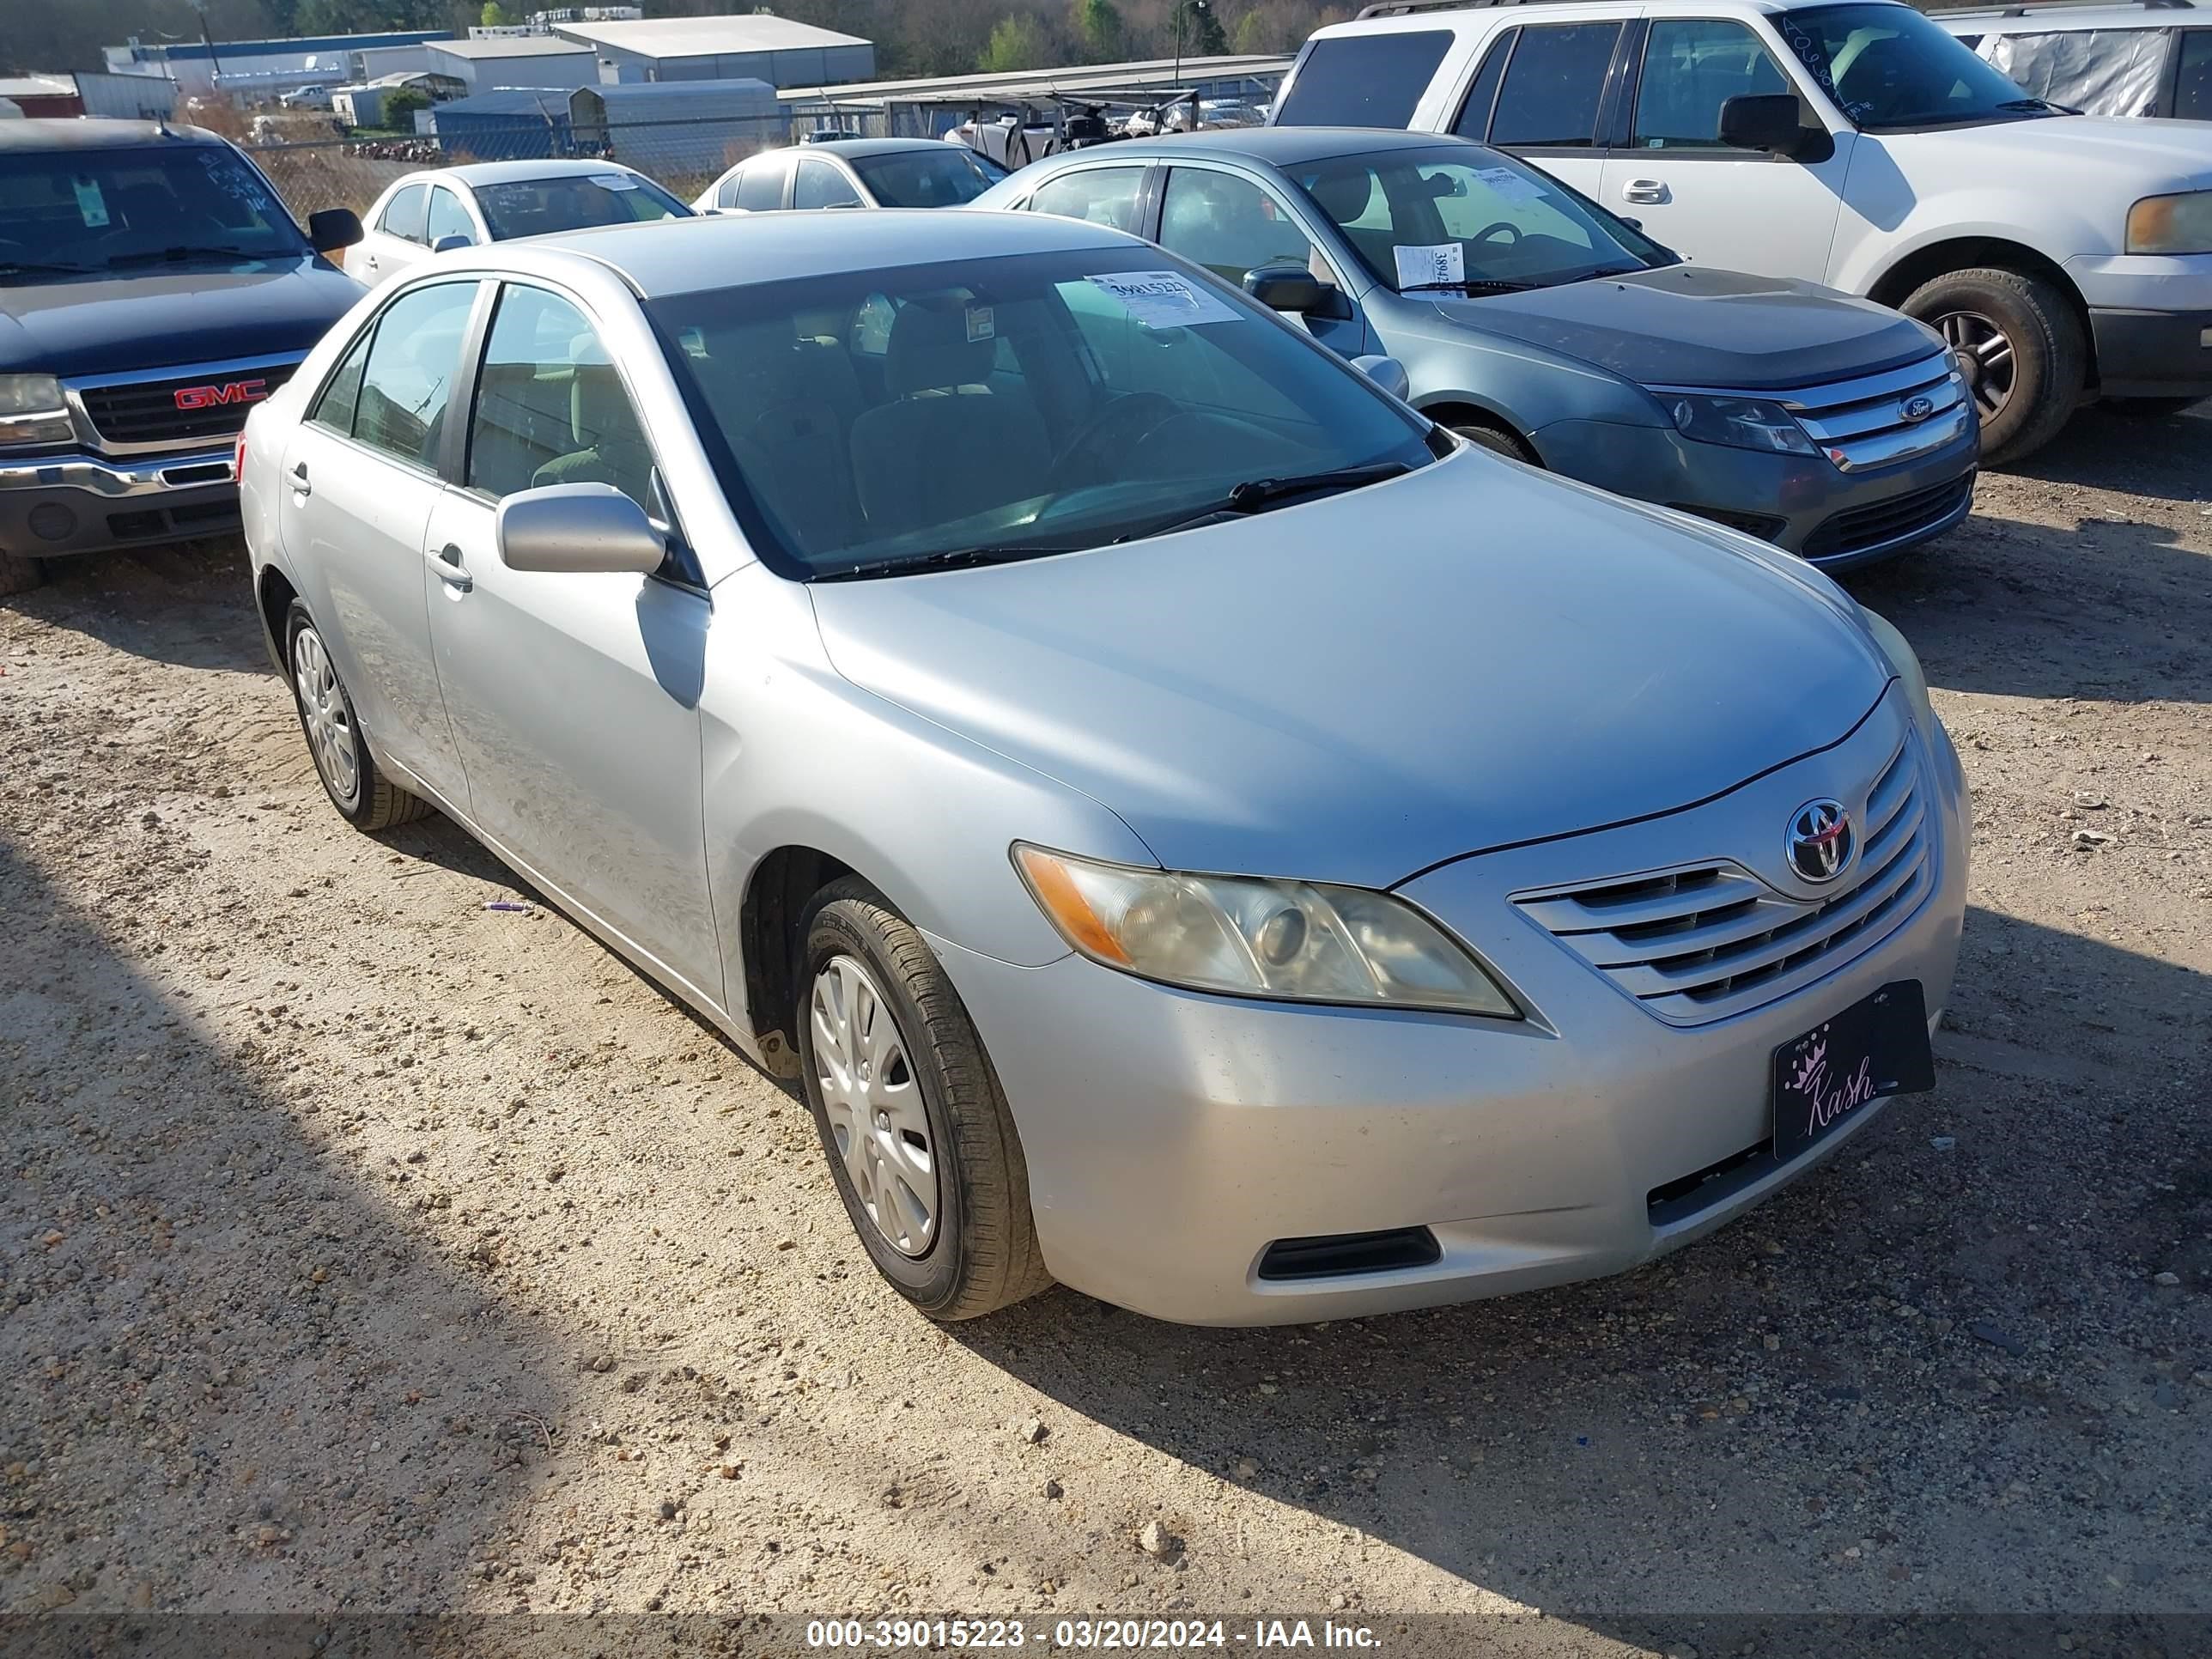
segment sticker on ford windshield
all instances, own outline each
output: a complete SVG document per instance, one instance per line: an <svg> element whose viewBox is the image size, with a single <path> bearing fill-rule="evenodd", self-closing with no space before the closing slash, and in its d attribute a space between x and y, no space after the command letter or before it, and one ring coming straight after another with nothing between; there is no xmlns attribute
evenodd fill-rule
<svg viewBox="0 0 2212 1659"><path fill-rule="evenodd" d="M1459 241L1414 246L1394 246L1398 289L1401 290L1429 285L1464 283L1465 276L1465 249Z"/></svg>
<svg viewBox="0 0 2212 1659"><path fill-rule="evenodd" d="M108 226L111 222L99 184L94 179L81 177L74 181L74 193L83 225L88 228L101 228Z"/></svg>
<svg viewBox="0 0 2212 1659"><path fill-rule="evenodd" d="M1090 276L1089 281L1120 302L1139 323L1149 328L1173 328L1240 320L1239 313L1181 275L1168 270Z"/></svg>

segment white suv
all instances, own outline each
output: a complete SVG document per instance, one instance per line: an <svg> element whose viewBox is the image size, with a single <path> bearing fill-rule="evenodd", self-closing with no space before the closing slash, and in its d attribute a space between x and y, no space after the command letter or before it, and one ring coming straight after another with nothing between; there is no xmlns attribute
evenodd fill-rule
<svg viewBox="0 0 2212 1659"><path fill-rule="evenodd" d="M1943 29L1895 0L1587 0L1495 7L1476 0L1396 0L1314 34L1282 88L1274 125L1400 126L1468 136L1526 156L1694 261L1822 283L1896 307L1937 328L1958 349L1976 384L1988 459L2016 460L2054 437L2085 392L2153 410L2183 406L2212 392L2212 128L2077 116L2028 95Z"/></svg>

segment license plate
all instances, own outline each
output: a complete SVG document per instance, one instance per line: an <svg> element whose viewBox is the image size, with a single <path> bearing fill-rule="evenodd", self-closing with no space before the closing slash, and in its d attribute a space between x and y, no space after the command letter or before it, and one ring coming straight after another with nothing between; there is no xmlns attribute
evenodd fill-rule
<svg viewBox="0 0 2212 1659"><path fill-rule="evenodd" d="M1774 1052L1771 1068L1773 1156L1785 1163L1833 1132L1872 1102L1894 1094L1927 1091L1934 1087L1933 1062L1921 984L1914 980L1892 982Z"/></svg>

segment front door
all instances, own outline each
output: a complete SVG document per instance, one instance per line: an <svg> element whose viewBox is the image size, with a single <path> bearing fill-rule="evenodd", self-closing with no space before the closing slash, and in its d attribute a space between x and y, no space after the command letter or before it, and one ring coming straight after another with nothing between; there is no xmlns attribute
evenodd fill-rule
<svg viewBox="0 0 2212 1659"><path fill-rule="evenodd" d="M462 483L435 507L416 574L420 595L425 582L436 664L465 774L471 812L479 830L534 875L624 939L656 973L712 1007L723 1006L721 958L706 884L698 708L711 602L681 568L657 576L513 571L500 562L494 529L497 502L514 493L555 483L609 483L652 510L657 499L652 453L629 396L586 316L568 299L544 289L510 283L498 300L477 384Z"/></svg>
<svg viewBox="0 0 2212 1659"><path fill-rule="evenodd" d="M1797 93L1766 41L1743 22L1731 19L1660 17L1650 22L1626 141L1607 158L1599 198L1612 212L1639 222L1647 234L1695 262L1765 275L1825 282L1856 133L1848 131L1832 134L1832 153L1801 160L1731 149L1718 141L1721 106L1729 96Z"/></svg>
<svg viewBox="0 0 2212 1659"><path fill-rule="evenodd" d="M1344 276L1310 237L1299 218L1279 196L1246 174L1223 168L1178 164L1169 170L1162 198L1158 242L1163 247L1209 270L1232 285L1241 287L1248 272L1267 266L1300 266L1339 290L1340 315L1309 314L1289 319L1348 359L1368 352L1367 331Z"/></svg>
<svg viewBox="0 0 2212 1659"><path fill-rule="evenodd" d="M446 489L440 475L447 405L478 283L472 279L432 284L400 295L367 329L294 433L283 458L279 534L310 590L302 596L319 623L373 750L449 801L464 800L462 774L434 665L421 574L423 538L435 503Z"/></svg>

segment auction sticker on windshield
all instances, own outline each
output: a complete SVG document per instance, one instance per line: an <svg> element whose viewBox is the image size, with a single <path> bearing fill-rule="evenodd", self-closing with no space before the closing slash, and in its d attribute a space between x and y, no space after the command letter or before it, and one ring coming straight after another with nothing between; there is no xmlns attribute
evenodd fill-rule
<svg viewBox="0 0 2212 1659"><path fill-rule="evenodd" d="M591 175L590 182L608 191L629 191L638 188L637 180L622 174Z"/></svg>
<svg viewBox="0 0 2212 1659"><path fill-rule="evenodd" d="M1427 284L1463 283L1465 276L1465 251L1462 243L1455 241L1443 244L1416 246L1394 246L1398 287L1401 289Z"/></svg>
<svg viewBox="0 0 2212 1659"><path fill-rule="evenodd" d="M1541 201L1545 193L1541 186L1532 179L1506 167L1486 167L1477 169L1477 175L1502 199L1513 204Z"/></svg>
<svg viewBox="0 0 2212 1659"><path fill-rule="evenodd" d="M1090 276L1088 281L1117 300L1138 322L1149 328L1170 328L1239 320L1238 313L1170 270Z"/></svg>

